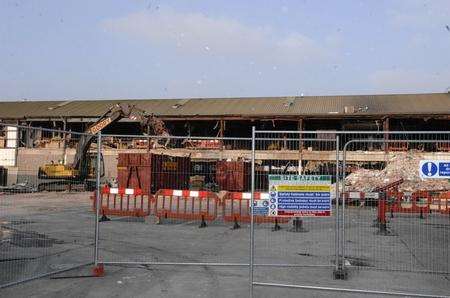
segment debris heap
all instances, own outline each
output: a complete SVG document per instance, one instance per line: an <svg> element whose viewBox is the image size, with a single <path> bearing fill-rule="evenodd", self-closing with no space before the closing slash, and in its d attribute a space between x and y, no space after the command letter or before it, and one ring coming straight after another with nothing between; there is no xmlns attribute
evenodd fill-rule
<svg viewBox="0 0 450 298"><path fill-rule="evenodd" d="M403 179L405 181L399 186L399 190L405 192L412 192L418 190L450 190L450 182L445 179L422 179L419 174L419 162L423 159L427 159L422 152L412 151L407 152L401 152L390 154L386 162L386 166L383 170L362 169L358 169L346 177L345 182L347 191L362 191L366 192L371 191L377 187L381 187L393 182Z"/></svg>

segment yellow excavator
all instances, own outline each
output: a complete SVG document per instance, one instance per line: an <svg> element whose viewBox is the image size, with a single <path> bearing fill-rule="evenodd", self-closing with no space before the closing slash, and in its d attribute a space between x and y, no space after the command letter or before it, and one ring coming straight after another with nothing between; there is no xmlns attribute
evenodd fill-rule
<svg viewBox="0 0 450 298"><path fill-rule="evenodd" d="M67 165L56 163L45 164L39 168L38 175L40 182L38 185L38 190L58 190L64 185L75 185L84 184L85 189L89 190L95 188L95 179L96 153L89 153L91 143L95 140L96 134L123 118L128 118L139 121L143 127L148 124L150 116L143 111L133 106L126 104L116 104L110 108L93 124L80 136L73 162ZM104 168L103 157L100 155L101 161L101 176L104 176Z"/></svg>

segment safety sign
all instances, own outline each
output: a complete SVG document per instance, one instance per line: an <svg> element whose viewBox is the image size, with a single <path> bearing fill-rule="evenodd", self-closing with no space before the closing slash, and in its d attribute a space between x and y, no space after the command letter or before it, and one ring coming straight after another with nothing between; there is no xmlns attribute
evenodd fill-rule
<svg viewBox="0 0 450 298"><path fill-rule="evenodd" d="M450 179L450 160L445 161L443 160L421 160L419 164L419 169L420 177L423 179Z"/></svg>
<svg viewBox="0 0 450 298"><path fill-rule="evenodd" d="M288 217L317 216L331 216L331 176L327 175L269 175L269 216Z"/></svg>
<svg viewBox="0 0 450 298"><path fill-rule="evenodd" d="M253 213L254 215L267 216L269 212L269 199L267 198L261 198L257 200L254 200L253 209Z"/></svg>

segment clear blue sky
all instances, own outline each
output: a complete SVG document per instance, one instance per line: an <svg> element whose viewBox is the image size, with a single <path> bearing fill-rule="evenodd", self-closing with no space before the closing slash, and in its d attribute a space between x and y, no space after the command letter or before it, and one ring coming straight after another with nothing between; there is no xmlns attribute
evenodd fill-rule
<svg viewBox="0 0 450 298"><path fill-rule="evenodd" d="M450 85L450 26L450 0L315 1L311 0L271 1L230 0L208 1L145 1L97 0L93 1L1 0L0 5L0 100L41 99L86 99L263 96L358 94L444 92Z"/></svg>

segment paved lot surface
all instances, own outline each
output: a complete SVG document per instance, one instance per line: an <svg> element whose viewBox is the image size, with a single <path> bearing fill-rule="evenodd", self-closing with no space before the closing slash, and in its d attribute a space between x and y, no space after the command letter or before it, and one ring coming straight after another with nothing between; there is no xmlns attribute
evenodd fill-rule
<svg viewBox="0 0 450 298"><path fill-rule="evenodd" d="M377 210L368 208L350 208L346 220L347 233L346 238L348 263L359 266L351 270L348 281L333 280L332 268L334 257L334 218L304 219L305 233L294 233L289 231L291 224L282 224L282 231L272 231L273 224L258 224L255 230L255 262L259 264L298 264L310 266L330 266L323 267L279 268L258 266L255 271L255 281L317 286L352 288L443 295L450 294L450 283L448 275L392 271L449 271L449 231L450 221L447 216L429 215L421 220L416 215L406 216L396 215L390 220L391 236L376 235L377 229L371 225ZM1 241L0 248L0 283L2 284L91 261L93 257L94 220L88 193L38 193L37 194L5 195L0 196ZM1 297L235 297L247 296L248 290L248 268L241 267L122 265L106 266L106 276L102 278L75 277L90 275L91 265L55 276L72 278L44 278L0 290ZM208 224L208 228L198 229L199 222L187 222L166 219L160 226L152 217L143 220L113 217L111 221L100 223L100 260L107 262L221 262L248 263L249 231L248 224L241 222L241 229L231 230L233 224L219 220ZM255 297L326 297L336 294L330 292L255 286ZM361 294L340 294L345 297L360 297Z"/></svg>

